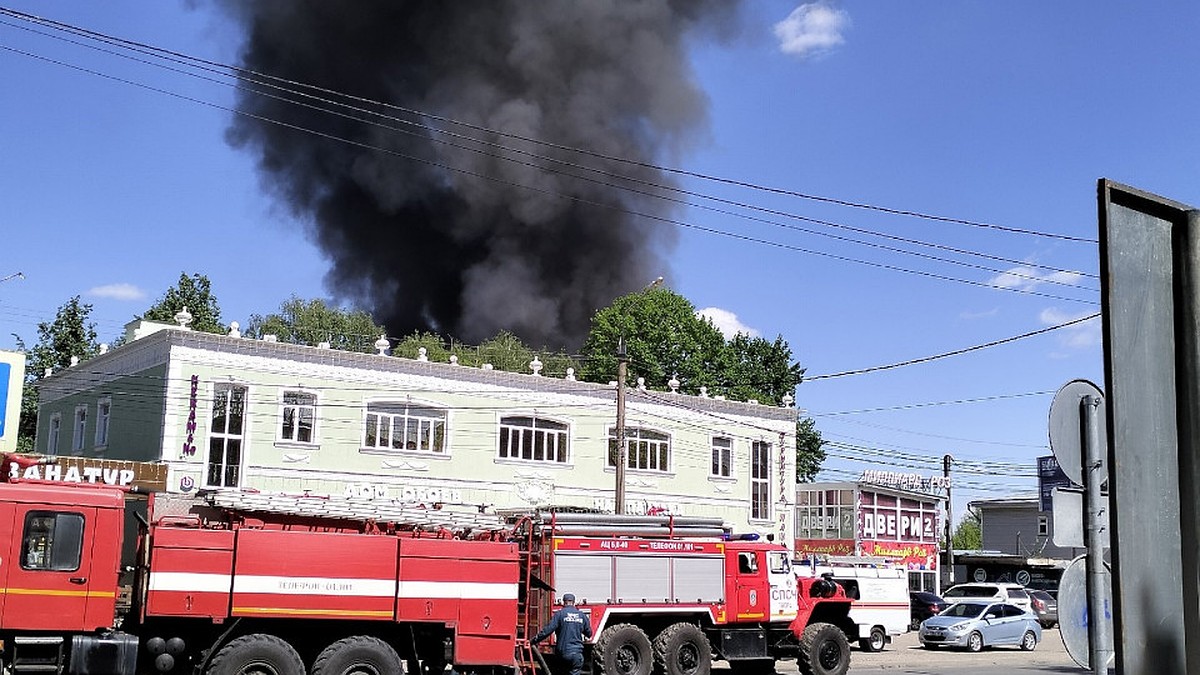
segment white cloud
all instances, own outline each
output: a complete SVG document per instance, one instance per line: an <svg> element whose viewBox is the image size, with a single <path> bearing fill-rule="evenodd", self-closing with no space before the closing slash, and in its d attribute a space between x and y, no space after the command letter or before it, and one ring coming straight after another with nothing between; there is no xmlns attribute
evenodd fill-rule
<svg viewBox="0 0 1200 675"><path fill-rule="evenodd" d="M146 293L134 285L126 283L117 283L94 287L86 292L86 296L126 301L141 300L146 297Z"/></svg>
<svg viewBox="0 0 1200 675"><path fill-rule="evenodd" d="M999 308L994 308L987 310L974 312L964 311L960 313L960 318L967 320L972 320L990 318L997 316L999 313Z"/></svg>
<svg viewBox="0 0 1200 675"><path fill-rule="evenodd" d="M842 31L850 24L849 15L844 11L835 8L823 0L799 5L787 18L774 25L774 32L780 43L780 49L785 53L804 58L825 52L843 43Z"/></svg>
<svg viewBox="0 0 1200 675"><path fill-rule="evenodd" d="M761 337L760 332L741 323L736 314L727 310L715 307L709 307L697 311L695 316L709 319L727 340L739 333L744 333L752 337Z"/></svg>
<svg viewBox="0 0 1200 675"><path fill-rule="evenodd" d="M987 283L1002 288L1009 288L1027 291L1035 289L1048 283L1059 285L1077 285L1082 275L1076 272L1060 271L1048 273L1043 273L1031 267L1025 266L1017 266L990 279Z"/></svg>
<svg viewBox="0 0 1200 675"><path fill-rule="evenodd" d="M1102 324L1099 316L1091 320L1060 329L1060 343L1063 347L1071 349L1086 349L1102 344ZM1095 312L1085 311L1070 313L1052 307L1043 310L1039 316L1040 321L1047 326L1059 325L1071 321L1080 319Z"/></svg>

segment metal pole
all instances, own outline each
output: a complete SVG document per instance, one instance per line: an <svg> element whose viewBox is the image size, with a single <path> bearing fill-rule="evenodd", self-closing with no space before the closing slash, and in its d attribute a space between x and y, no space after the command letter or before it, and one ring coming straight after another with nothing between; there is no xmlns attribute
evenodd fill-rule
<svg viewBox="0 0 1200 675"><path fill-rule="evenodd" d="M952 457L949 453L943 456L943 467L946 486L946 523L945 527L946 547L946 568L944 590L954 584L953 520L952 513L951 486L950 478Z"/></svg>
<svg viewBox="0 0 1200 675"><path fill-rule="evenodd" d="M1094 675L1107 675L1111 651L1112 638L1109 623L1104 617L1110 610L1104 593L1103 528L1104 504L1099 473L1104 465L1101 447L1098 408L1102 400L1094 396L1084 396L1080 402L1083 425L1085 458L1084 476L1087 511L1086 533L1087 537L1087 592L1089 651L1089 666Z"/></svg>
<svg viewBox="0 0 1200 675"><path fill-rule="evenodd" d="M616 479L614 513L620 515L625 514L625 507L626 469L628 461L628 454L625 435L625 394L628 360L624 340L620 337L617 350L618 364L617 391L616 398L617 403L616 438L617 452L615 472Z"/></svg>

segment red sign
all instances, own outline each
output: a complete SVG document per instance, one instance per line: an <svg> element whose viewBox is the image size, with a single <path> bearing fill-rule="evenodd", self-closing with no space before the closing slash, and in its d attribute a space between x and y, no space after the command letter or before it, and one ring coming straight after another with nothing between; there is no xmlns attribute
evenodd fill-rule
<svg viewBox="0 0 1200 675"><path fill-rule="evenodd" d="M938 558L939 550L938 545L888 540L863 540L862 545L862 555L867 556L886 558L904 566L911 570L938 570Z"/></svg>
<svg viewBox="0 0 1200 675"><path fill-rule="evenodd" d="M855 543L853 539L796 539L794 549L796 558L800 558L810 555L855 555Z"/></svg>

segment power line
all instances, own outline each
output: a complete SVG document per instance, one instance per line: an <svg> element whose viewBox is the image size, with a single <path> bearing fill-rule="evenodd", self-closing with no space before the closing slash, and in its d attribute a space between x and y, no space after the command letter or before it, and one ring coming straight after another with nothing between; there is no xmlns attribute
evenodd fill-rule
<svg viewBox="0 0 1200 675"><path fill-rule="evenodd" d="M1039 335L1088 321L1100 317L1100 312L1090 315L1019 335L965 348L910 360L896 363L828 374L806 377L806 381L816 381L863 374L913 365L980 350Z"/></svg>
<svg viewBox="0 0 1200 675"><path fill-rule="evenodd" d="M611 209L615 208L628 214L670 224L681 227L686 227L695 229L720 236L731 236L756 243L778 246L799 252L815 255L826 255L843 261L869 265L891 270L926 276L930 276L938 279L963 283L968 283L996 289L1017 292L1075 302L1089 302L1074 298L1070 298L1040 293L1027 288L1015 288L992 283L975 282L942 275L938 275L918 270L914 270L888 265L884 265L842 256L838 256L821 251L815 251L798 247L789 246L776 242L755 237L749 237L745 235L740 235L713 228L704 227L682 221L666 218L652 214L642 213L621 208L608 204L601 203L576 197L572 195L565 195L553 191L541 190L532 187L498 179L494 177L455 168L444 164L433 162L401 153L344 138L310 129L251 114L221 106L189 97L180 95L153 87L121 78L117 78L106 74L51 59L19 50L15 50L11 48L5 48L11 51L15 51L24 55L49 61L56 64L81 70L85 72L103 77L107 77L130 85L144 87L157 92L175 96L191 101L223 109L236 114L241 114L260 121L276 124L299 131L314 134L318 136L323 137L361 147L391 154L415 161L421 162L447 170L454 171L489 180L493 180L504 184L545 193L554 196L570 199L591 205ZM237 68L187 56L176 52L172 52L140 43L132 42L94 32L60 23L42 19L10 10L5 10L0 7L0 11L9 15L27 21L32 21L43 25L47 25L79 35L90 37L97 39L108 44L119 46L124 45L134 45L133 51L150 56L157 54L168 54L172 57L172 61L185 65L189 64L202 63L222 69L222 71L231 71L237 73L248 73L260 78L267 78L277 81L281 81L293 86L300 86L322 92L346 97L350 99L401 110L414 114L419 114L431 118L436 118L436 116L427 115L423 112L395 106L384 104L359 97L350 96L334 91L279 78ZM926 245L952 250L961 254L972 255L982 255L986 257L996 258L985 254L979 254L961 249L950 249L950 247L940 247L935 244L929 244L915 240L899 238L893 237L879 233L875 233L861 228L852 228L827 221L821 221L780 211L771 210L740 202L735 202L731 200L723 200L719 198L694 192L680 190L672 186L668 186L639 180L635 178L625 177L609 172L607 172L576 164L564 162L560 160L555 159L532 154L518 149L509 148L490 142L455 134L454 137L464 138L473 142L481 143L502 149L508 152L527 154L543 160L580 168L590 171L620 178L633 182L637 182L654 187L661 190L671 190L705 199L709 199L726 203L734 204L744 208L761 210L788 217L792 217L819 223L832 227L845 227L848 229L862 233L867 233L873 236L878 236L889 237L920 245ZM838 237L835 235L799 228L802 231L822 236L826 236L861 245L871 246L909 255L915 255L932 259L937 261L968 266L1018 277L1023 277L1032 281L1050 283L1073 286L1073 284L1056 279L1038 278L1030 277L1019 272L1015 272L1011 270L1003 271L953 260L938 257L907 250L889 247L844 237ZM542 143L538 141L493 130L482 127L476 127L472 125L462 125L480 131L484 131L506 137L519 139L548 146L588 155L629 163L650 168L654 168L668 172L675 171L667 167L661 167L656 165L617 158L568 147L547 143ZM403 124L416 126L425 130L432 131L438 133L450 133L443 130L412 122L384 116L377 113L326 99L317 99L329 104L345 107L364 113L388 118ZM288 99L280 99L287 102L298 105L304 105L308 107L312 107L323 112L334 114L341 114L322 108L317 108L311 105ZM662 199L670 199L660 194L640 191L633 191L652 197ZM372 123L367 120L342 114L344 117L365 123ZM272 96L257 90L247 90L241 87L236 88L260 95ZM894 209L879 209L881 210L914 215L916 212L906 211L902 212ZM170 70L195 77L201 76L171 68L167 68ZM280 89L280 87L260 81L254 83L269 87ZM1090 276L1079 272L1069 272L1065 270L1057 270L1060 272L1067 272L1071 274L1083 276ZM544 167L527 163L518 162L542 170L548 170ZM286 90L292 93L313 98L307 94L293 90ZM607 183L604 185L619 189L630 190L630 188L625 188ZM965 223L972 222L959 219L947 219L936 217L934 219L951 220L958 220ZM779 223L775 223L770 221L762 221L775 225L783 227L789 227ZM454 120L450 120L446 118L437 118L443 121L458 124ZM133 59L133 60L152 65L158 65L139 59ZM499 158L509 161L516 161L509 157L500 156ZM571 177L586 180L590 180L584 177L576 175L571 175ZM404 131L402 130L385 126L385 128L397 131ZM741 217L749 217L742 214L732 214ZM679 203L688 203L677 199L673 199ZM864 207L868 205L857 204L854 206ZM1021 263L1030 266L1036 266L1031 263ZM212 82L211 78L201 78ZM469 150L478 151L477 149L465 148ZM836 203L840 200L828 200ZM1010 262L1018 262L1005 259L1001 259ZM68 41L74 44L79 44L72 41ZM753 220L763 220L759 219L750 218ZM812 197L810 194L805 197ZM117 54L119 57L124 55ZM844 203L851 204L849 201ZM724 211L717 210L719 213Z"/></svg>

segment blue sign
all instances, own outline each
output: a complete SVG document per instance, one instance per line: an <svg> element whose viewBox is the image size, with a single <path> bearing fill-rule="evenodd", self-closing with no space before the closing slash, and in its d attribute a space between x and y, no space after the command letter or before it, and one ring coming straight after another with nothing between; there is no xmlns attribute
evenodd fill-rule
<svg viewBox="0 0 1200 675"><path fill-rule="evenodd" d="M1061 488L1070 487L1074 484L1061 468L1055 456L1045 456L1037 458L1038 466L1039 496L1039 510L1043 512L1052 512L1052 493L1054 488Z"/></svg>
<svg viewBox="0 0 1200 675"><path fill-rule="evenodd" d="M6 415L9 387L9 383L11 376L11 364L0 362L0 438L5 437L6 427Z"/></svg>

